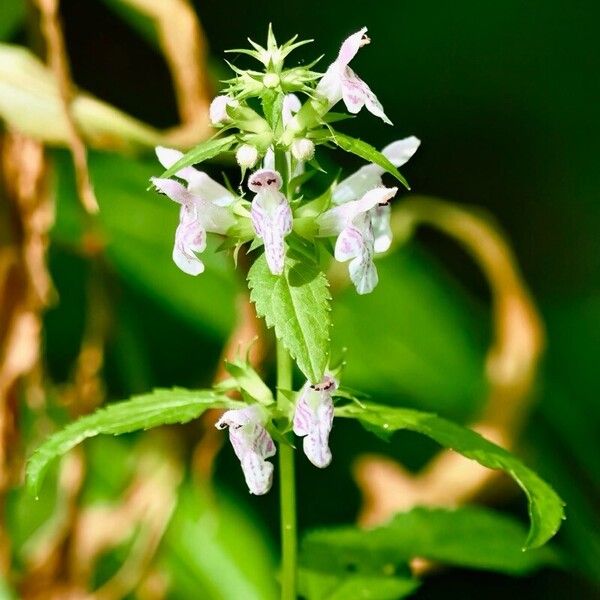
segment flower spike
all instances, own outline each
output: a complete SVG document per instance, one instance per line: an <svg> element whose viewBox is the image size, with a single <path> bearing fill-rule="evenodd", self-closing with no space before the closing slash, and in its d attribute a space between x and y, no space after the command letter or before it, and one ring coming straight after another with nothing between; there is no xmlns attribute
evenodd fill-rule
<svg viewBox="0 0 600 600"><path fill-rule="evenodd" d="M269 169L262 169L253 173L248 180L248 188L256 194L252 202L251 216L254 229L257 236L264 241L266 260L272 274L279 275L283 273L285 252L284 238L292 231L292 212L288 201L283 194L279 191L282 185L282 180L279 172Z"/></svg>
<svg viewBox="0 0 600 600"><path fill-rule="evenodd" d="M342 99L348 111L353 114L357 114L364 106L374 115L382 119L386 124L393 124L385 114L382 105L366 83L360 79L348 65L362 46L370 43L370 39L366 36L367 28L365 27L346 39L342 44L337 58L329 67L317 86L316 92L327 99L330 108Z"/></svg>
<svg viewBox="0 0 600 600"><path fill-rule="evenodd" d="M296 435L304 437L303 446L305 454L312 464L319 468L325 468L331 463L332 456L329 446L329 435L332 428L334 413L334 407L332 397L333 392L337 389L337 382L331 375L326 374L320 383L312 385L307 381L300 392L293 419L293 430Z"/></svg>
<svg viewBox="0 0 600 600"><path fill-rule="evenodd" d="M266 494L271 489L274 467L266 459L274 456L276 452L275 445L265 426L266 418L259 406L249 406L245 408L226 411L215 425L217 429L229 428L229 438L235 453L240 461L246 482L251 494L260 495Z"/></svg>

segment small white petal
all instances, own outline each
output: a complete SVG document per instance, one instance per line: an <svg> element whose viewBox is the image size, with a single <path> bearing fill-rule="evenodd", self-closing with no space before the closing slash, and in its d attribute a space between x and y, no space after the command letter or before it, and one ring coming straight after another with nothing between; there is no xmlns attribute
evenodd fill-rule
<svg viewBox="0 0 600 600"><path fill-rule="evenodd" d="M282 179L280 174L276 170L263 168L256 171L248 178L248 188L255 193L259 193L268 189L276 191L281 189L282 185Z"/></svg>
<svg viewBox="0 0 600 600"><path fill-rule="evenodd" d="M341 70L337 63L334 62L330 65L318 84L315 91L319 95L327 99L329 107L334 106L342 97L342 82L343 70Z"/></svg>
<svg viewBox="0 0 600 600"><path fill-rule="evenodd" d="M336 241L334 254L335 258L338 262L345 262L363 254L364 250L364 244L363 235L359 229L353 226L348 226L340 233Z"/></svg>
<svg viewBox="0 0 600 600"><path fill-rule="evenodd" d="M391 208L388 204L387 206L378 206L371 210L370 215L374 238L374 249L376 253L386 252L390 248L393 237L390 221L391 215Z"/></svg>
<svg viewBox="0 0 600 600"><path fill-rule="evenodd" d="M329 435L332 428L334 413L334 407L331 395L337 386L337 382L329 375L325 375L323 381L316 385L312 385L308 382L303 386L296 405L293 422L293 429L296 435L304 437L303 444L304 452L311 463L319 468L325 468L330 464L332 457L329 445Z"/></svg>
<svg viewBox="0 0 600 600"><path fill-rule="evenodd" d="M421 143L419 139L414 136L412 136L393 142L384 148L381 152L391 161L394 166L399 167L405 164L415 153Z"/></svg>
<svg viewBox="0 0 600 600"><path fill-rule="evenodd" d="M211 103L209 109L209 116L210 120L213 125L218 125L229 120L229 116L227 113L227 106L239 106L239 103L235 100L226 95L220 95L215 97Z"/></svg>
<svg viewBox="0 0 600 600"><path fill-rule="evenodd" d="M358 114L365 104L366 98L366 91L369 90L368 86L348 67L342 78L342 97L345 105L348 111L353 114Z"/></svg>
<svg viewBox="0 0 600 600"><path fill-rule="evenodd" d="M368 211L378 205L387 203L397 192L398 187L388 188L382 186L370 190L366 193L360 199L333 207L321 215L318 220L320 236L326 237L338 234L352 223L356 217Z"/></svg>
<svg viewBox="0 0 600 600"><path fill-rule="evenodd" d="M251 168L255 165L258 160L258 151L255 147L248 144L243 144L237 149L236 154L236 159L239 165L243 168Z"/></svg>
<svg viewBox="0 0 600 600"><path fill-rule="evenodd" d="M291 146L291 150L292 154L296 160L303 162L311 160L313 157L315 152L315 148L314 143L310 140L306 138L301 138L294 141Z"/></svg>
<svg viewBox="0 0 600 600"><path fill-rule="evenodd" d="M360 47L370 42L369 38L365 34L368 29L364 28L345 40L340 49L337 59L330 66L317 85L316 93L327 98L330 107L337 103L342 98L347 109L351 114L357 114L365 105L367 110L388 124L392 124L384 112L382 105L366 83L356 75L348 65L358 51Z"/></svg>
<svg viewBox="0 0 600 600"><path fill-rule="evenodd" d="M271 489L274 468L272 464L264 459L274 456L276 451L274 442L265 428L265 416L256 405L240 409L230 410L224 413L215 426L219 429L229 428L229 435L232 446L240 462L250 494L263 495Z"/></svg>
<svg viewBox="0 0 600 600"><path fill-rule="evenodd" d="M346 203L360 198L370 190L376 187L382 186L381 174L385 171L377 165L373 164L369 164L360 168L354 173L337 184L333 192L332 199L333 203L337 205Z"/></svg>
<svg viewBox="0 0 600 600"><path fill-rule="evenodd" d="M294 114L300 110L301 106L301 102L298 97L294 93L285 94L282 107L282 122L285 128L291 120Z"/></svg>
<svg viewBox="0 0 600 600"><path fill-rule="evenodd" d="M195 214L195 210L182 206L180 214L180 223L176 230L174 247L172 256L175 263L183 272L195 276L201 274L204 270L204 264L195 254L204 250L206 246L206 233L204 229L197 219Z"/></svg>
<svg viewBox="0 0 600 600"><path fill-rule="evenodd" d="M342 44L336 62L341 65L347 66L356 55L359 49L370 42L369 38L365 35L367 31L367 27L363 27L362 29L348 37Z"/></svg>
<svg viewBox="0 0 600 600"><path fill-rule="evenodd" d="M231 205L235 200L235 196L224 186L214 180L204 172L193 169L195 173L194 178L190 180L188 188L190 192L218 206L223 207Z"/></svg>
<svg viewBox="0 0 600 600"><path fill-rule="evenodd" d="M266 189L256 195L252 203L251 216L256 235L264 241L266 261L272 274L279 275L283 273L285 256L285 247L284 238L292 231L292 211L286 198L279 191Z"/></svg>
<svg viewBox="0 0 600 600"><path fill-rule="evenodd" d="M349 263L349 274L351 279L355 286L357 293L361 295L371 293L378 283L378 275L376 267L373 262L372 255L367 253L356 258Z"/></svg>
<svg viewBox="0 0 600 600"><path fill-rule="evenodd" d="M351 224L341 232L336 241L335 250L335 259L343 263L349 260L349 275L358 293L363 294L370 293L378 283L378 276L376 268L373 262L374 242L374 235L371 220L371 215L375 208L356 217Z"/></svg>
<svg viewBox="0 0 600 600"><path fill-rule="evenodd" d="M365 83L365 105L368 111L375 116L381 118L387 125L393 125L392 121L389 119L385 113L382 105L374 93L370 89Z"/></svg>
<svg viewBox="0 0 600 600"><path fill-rule="evenodd" d="M263 159L263 169L270 170L275 170L275 154L273 148L269 147L267 150Z"/></svg>
<svg viewBox="0 0 600 600"><path fill-rule="evenodd" d="M189 192L187 188L180 183L172 179L151 177L151 182L158 191L164 194L172 200L182 205L190 207L194 204L194 196Z"/></svg>

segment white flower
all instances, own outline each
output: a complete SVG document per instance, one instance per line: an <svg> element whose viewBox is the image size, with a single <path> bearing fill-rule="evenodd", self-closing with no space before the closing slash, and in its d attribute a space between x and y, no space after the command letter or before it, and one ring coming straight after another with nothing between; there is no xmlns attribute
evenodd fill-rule
<svg viewBox="0 0 600 600"><path fill-rule="evenodd" d="M207 232L223 234L234 224L235 219L229 206L236 198L224 187L202 172L192 167L186 167L174 174L187 183L187 187L172 179L158 178L150 178L156 189L181 205L179 226L177 227L173 252L173 260L181 270L190 275L198 275L204 271L204 263L195 255L205 249ZM181 152L170 148L156 147L157 158L165 168L170 168L183 156Z"/></svg>
<svg viewBox="0 0 600 600"><path fill-rule="evenodd" d="M282 106L282 123L285 128L294 116L301 108L301 103L298 97L292 93L284 95ZM263 168L274 170L275 168L275 156L272 147L270 147L265 154L263 162ZM299 173L294 173L295 175Z"/></svg>
<svg viewBox="0 0 600 600"><path fill-rule="evenodd" d="M375 164L369 164L362 167L353 174L343 180L335 187L332 198L334 204L338 205L355 200L363 196L367 191L382 185L382 175L385 169ZM389 250L392 240L392 234L390 224L391 207L389 205L378 206L371 210L370 215L374 238L374 252L379 253ZM403 166L414 154L420 145L420 140L412 136L391 143L381 151L395 167Z"/></svg>
<svg viewBox="0 0 600 600"><path fill-rule="evenodd" d="M240 461L246 483L251 494L260 495L266 494L271 489L274 467L266 459L274 456L276 452L275 444L265 428L266 418L263 411L257 406L250 406L245 408L226 411L215 425L218 429L229 428L229 438L236 455Z"/></svg>
<svg viewBox="0 0 600 600"><path fill-rule="evenodd" d="M373 260L375 242L371 214L372 209L386 206L397 191L398 187L388 188L382 186L371 189L360 198L334 207L322 214L317 220L319 227L319 235L325 237L337 235L334 255L336 259L341 262L351 261L349 265L349 274L359 294L366 294L372 292L378 282L378 275Z"/></svg>
<svg viewBox="0 0 600 600"><path fill-rule="evenodd" d="M279 191L282 185L282 180L279 172L269 169L262 169L253 173L248 180L248 188L256 194L252 202L251 216L253 226L257 236L263 240L264 244L267 263L271 272L276 275L280 275L284 268L285 248L284 239L292 230L292 212L288 201L283 194Z"/></svg>
<svg viewBox="0 0 600 600"><path fill-rule="evenodd" d="M341 46L337 59L330 65L317 86L316 92L327 99L330 107L336 104L339 100L343 100L346 107L350 113L356 114L365 106L369 112L378 117L388 124L392 124L385 114L381 104L365 82L360 79L348 65L362 46L370 43L370 39L365 35L368 28L364 27L358 32L347 38Z"/></svg>
<svg viewBox="0 0 600 600"><path fill-rule="evenodd" d="M314 143L310 140L306 138L301 138L294 141L291 146L291 152L295 159L299 161L304 162L312 159L314 155L315 149Z"/></svg>
<svg viewBox="0 0 600 600"><path fill-rule="evenodd" d="M289 93L284 96L282 107L282 122L284 127L288 125L295 113L299 111L302 105L300 99L294 93Z"/></svg>
<svg viewBox="0 0 600 600"><path fill-rule="evenodd" d="M305 454L312 464L320 468L325 468L330 464L332 457L328 443L334 415L334 409L332 394L337 387L337 381L327 373L319 384L312 385L307 381L300 392L296 406L293 421L293 429L295 434L304 437L303 446Z"/></svg>
<svg viewBox="0 0 600 600"><path fill-rule="evenodd" d="M236 159L241 168L251 168L255 165L258 160L258 151L255 147L248 144L243 144L236 150Z"/></svg>
<svg viewBox="0 0 600 600"><path fill-rule="evenodd" d="M219 95L214 98L209 107L209 116L210 120L213 125L219 125L230 120L230 118L227 112L227 107L230 106L235 107L239 106L238 101L226 95Z"/></svg>

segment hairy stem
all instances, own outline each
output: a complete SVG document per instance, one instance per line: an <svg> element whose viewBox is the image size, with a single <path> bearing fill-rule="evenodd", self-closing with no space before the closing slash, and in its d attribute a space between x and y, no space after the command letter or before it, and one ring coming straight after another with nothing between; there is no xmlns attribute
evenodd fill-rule
<svg viewBox="0 0 600 600"><path fill-rule="evenodd" d="M297 548L295 479L294 450L290 445L283 443L279 445L280 508L281 514L281 541L282 555L281 596L282 600L295 600L296 596ZM292 360L281 342L277 339L277 390L292 390ZM278 398L279 403L286 401L279 391Z"/></svg>

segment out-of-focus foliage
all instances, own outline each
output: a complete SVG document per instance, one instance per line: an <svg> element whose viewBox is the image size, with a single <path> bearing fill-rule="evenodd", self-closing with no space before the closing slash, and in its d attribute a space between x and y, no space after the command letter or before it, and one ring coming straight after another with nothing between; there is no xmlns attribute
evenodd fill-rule
<svg viewBox="0 0 600 600"><path fill-rule="evenodd" d="M234 1L225 8L220 3L196 3L214 56L248 36L260 38L269 20L284 37L298 32L326 44L329 59L344 36L366 23L374 43L359 58L361 76L374 82L378 96L402 134L417 133L424 145L406 173L414 190L445 196L491 210L508 232L548 327L548 348L535 406L521 444L523 454L566 500L568 518L556 543L572 576L549 577L548 569L519 580L460 572L458 583L448 571L429 576L414 597L506 597L592 597L585 580L600 582L600 521L596 501L600 488L597 348L600 343L599 267L600 181L596 161L600 121L592 88L598 73L597 31L598 7L596 2L483 3L472 0L411 3L384 1L366 7L336 0L326 3L278 4ZM178 209L162 197L144 192L150 175L160 172L153 157L90 153L91 175L100 204L100 237L106 244L112 324L104 374L110 399L160 386L209 384L223 340L233 325L237 278L222 253L205 253L206 272L196 279L183 275L170 260ZM477 413L485 391L483 356L488 338L485 311L487 292L469 260L446 241L426 232L419 240L379 262L381 284L367 299L343 292L335 307L333 338L339 350L346 345L344 381L392 404L407 405L465 419ZM274 499L248 499L232 458L225 452L217 464L218 488L213 498L186 476L179 489L178 502L158 553L158 567L171 583L170 597L271 598L277 561L273 549L277 518ZM99 2L62 3L68 43L76 83L98 96L161 127L176 120L169 79L147 22L131 29ZM52 152L58 216L50 262L60 301L46 316L46 358L55 382L66 382L83 332L88 266L80 254L83 226L68 156ZM414 554L475 569L483 567L516 574L554 563L549 554L512 554L508 540L521 541L521 527L503 517L507 537L484 553L481 538L453 535L451 527L474 527L487 519L466 509L464 522L415 512L399 516L389 527L405 524L392 541L407 548L402 563ZM335 467L325 475L299 463L301 525L305 527L351 521L359 502L347 468L358 453L371 447L357 427L336 424ZM85 446L88 467L81 500L91 506L118 501L132 478L139 438L98 439ZM6 513L18 570L26 564L28 553L60 517L55 471L51 472L36 502L19 488L8 498ZM0 40L25 43L23 2L4 0L0 4ZM423 464L434 449L410 436L376 448L416 467ZM23 444L32 449L48 431L48 420L66 420L55 406L49 414L26 413ZM355 135L369 134L379 148L390 141L385 126L361 117L348 124ZM123 556L115 549L105 554L100 582L115 572ZM399 574L390 599L416 586ZM338 576L313 584L311 596L341 583ZM428 538L437 525L450 538ZM2 580L0 595L12 596ZM444 544L468 539L460 548ZM139 20L128 10L127 23Z"/></svg>
<svg viewBox="0 0 600 600"><path fill-rule="evenodd" d="M523 548L535 548L542 545L556 533L564 516L562 501L550 487L534 473L504 449L493 444L476 433L430 413L367 403L365 411L354 406L340 408L337 415L357 418L369 428L375 428L384 435L404 429L414 431L426 435L438 443L455 451L489 468L504 470L513 477L524 490L529 500L529 512L531 520L531 529Z"/></svg>
<svg viewBox="0 0 600 600"><path fill-rule="evenodd" d="M305 567L318 570L340 572L351 570L352 565L361 564L367 565L374 569L405 565L414 555L450 565L498 571L520 576L545 565L557 565L561 562L555 551L549 547L527 552L522 552L522 544L526 532L518 522L511 518L486 509L474 507L464 507L455 510L418 508L397 515L388 523L366 532L357 528L343 527L311 531L305 537L302 544L301 561Z"/></svg>

